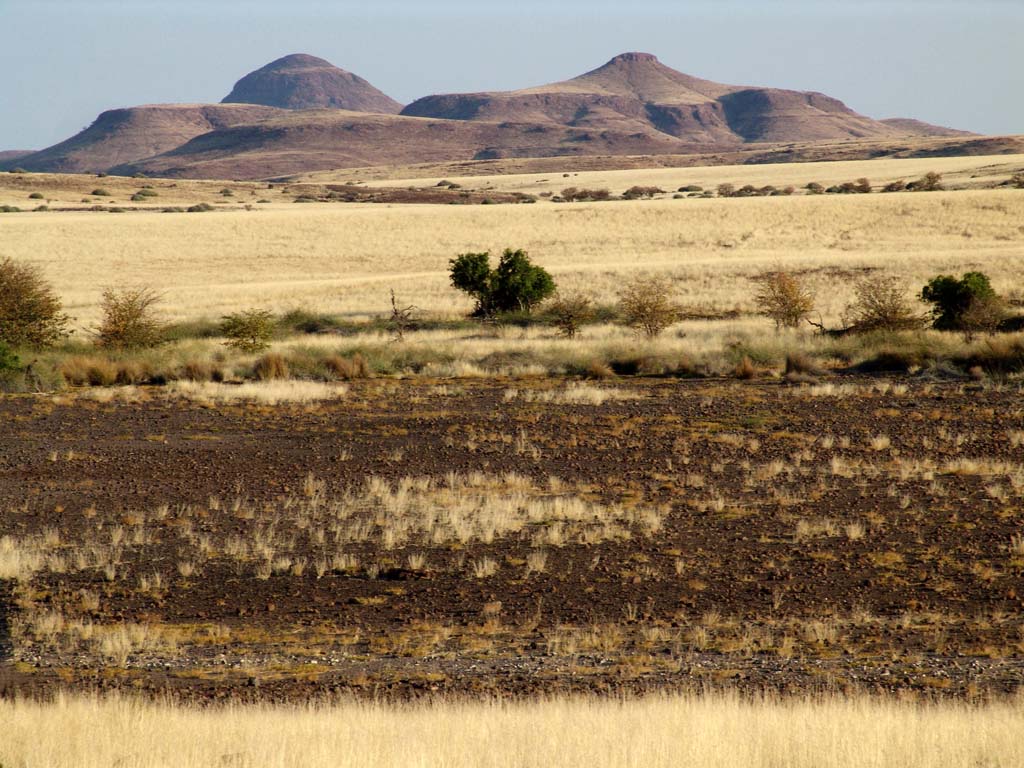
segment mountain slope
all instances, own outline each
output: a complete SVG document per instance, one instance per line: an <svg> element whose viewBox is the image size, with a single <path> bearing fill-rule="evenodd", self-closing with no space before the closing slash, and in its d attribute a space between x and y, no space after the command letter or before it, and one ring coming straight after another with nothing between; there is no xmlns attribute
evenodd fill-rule
<svg viewBox="0 0 1024 768"><path fill-rule="evenodd" d="M980 135L972 132L949 128L935 125L915 119L905 118L890 118L879 121L900 131L903 135L928 137L926 136L949 137L960 136L964 137Z"/></svg>
<svg viewBox="0 0 1024 768"><path fill-rule="evenodd" d="M398 113L402 108L400 104L383 93L362 78L335 66L325 60L305 54L293 54L274 61L240 79L221 103L237 103L258 104L293 110L332 108L378 113Z"/></svg>
<svg viewBox="0 0 1024 768"><path fill-rule="evenodd" d="M105 111L86 129L61 143L17 159L17 165L31 171L78 173L107 171L113 166L133 162L165 152L181 145L196 136L233 125L269 118L282 111L270 107L251 105L150 105Z"/></svg>
<svg viewBox="0 0 1024 768"><path fill-rule="evenodd" d="M597 132L564 126L527 123L501 123L430 119L328 110L288 112L273 118L206 133L171 151L149 159L113 168L114 173L196 178L267 178L313 170L402 163L525 157L683 153L697 150L698 145L685 143L665 135L630 134L607 131Z"/></svg>

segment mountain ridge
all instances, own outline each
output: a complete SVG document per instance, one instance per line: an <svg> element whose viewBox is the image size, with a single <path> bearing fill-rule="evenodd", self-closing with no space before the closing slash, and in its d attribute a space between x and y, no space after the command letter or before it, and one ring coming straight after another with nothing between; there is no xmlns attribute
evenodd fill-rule
<svg viewBox="0 0 1024 768"><path fill-rule="evenodd" d="M210 177L213 169L226 178L260 178L339 167L454 160L611 155L702 154L717 151L734 152L752 144L976 135L908 119L875 120L855 112L838 99L816 92L717 83L673 70L648 53L626 52L570 80L511 91L439 94L419 98L404 108L363 79L309 54L289 54L243 76L221 104L146 105L107 110L82 132L46 149L0 161L0 168L16 166L38 171L139 173Z"/></svg>

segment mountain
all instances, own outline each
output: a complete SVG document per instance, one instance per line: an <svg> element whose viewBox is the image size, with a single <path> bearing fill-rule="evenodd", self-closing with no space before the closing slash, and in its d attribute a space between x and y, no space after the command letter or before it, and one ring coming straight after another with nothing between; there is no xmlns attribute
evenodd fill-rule
<svg viewBox="0 0 1024 768"><path fill-rule="evenodd" d="M304 54L292 54L274 61L240 79L221 103L236 103L257 104L293 110L332 108L365 112L394 114L399 112L403 106L360 77L335 66L323 59Z"/></svg>
<svg viewBox="0 0 1024 768"><path fill-rule="evenodd" d="M15 161L20 158L33 154L35 150L4 150L0 152L0 165L6 163Z"/></svg>
<svg viewBox="0 0 1024 768"><path fill-rule="evenodd" d="M164 154L111 169L113 173L128 175L139 173L157 176L192 178L269 178L312 170L376 165L521 157L660 154L698 151L699 145L683 143L671 137L609 131L596 132L556 125L443 120L329 110L288 112L274 118L205 133Z"/></svg>
<svg viewBox="0 0 1024 768"><path fill-rule="evenodd" d="M687 75L667 67L651 54L634 52L621 54L597 69L567 81L517 91L438 95L418 99L402 110L402 115L461 120L504 121L516 120L579 127L614 127L619 130L666 134L685 141L728 145L748 142L821 140L849 138L881 138L901 135L901 129L857 114L838 100L819 93L721 84Z"/></svg>
<svg viewBox="0 0 1024 768"><path fill-rule="evenodd" d="M162 153L179 146L196 136L237 124L266 119L282 111L269 107L250 105L201 105L171 104L167 105L152 105L110 110L102 113L89 127L69 139L43 150L8 161L4 165L15 164L30 171L63 172L67 173L104 172L117 165L133 162Z"/></svg>
<svg viewBox="0 0 1024 768"><path fill-rule="evenodd" d="M903 135L928 137L926 136L954 137L959 136L966 137L979 135L972 132L949 128L935 125L915 119L903 118L890 118L879 121L900 131Z"/></svg>
<svg viewBox="0 0 1024 768"><path fill-rule="evenodd" d="M777 148L792 145L795 158L821 154L798 146L818 141L826 158L858 153L871 143L880 154L913 150L906 142L899 148L884 144L898 138L949 137L972 141L972 135L911 120L872 120L821 93L720 84L670 69L649 53L624 53L596 69L566 81L516 91L436 95L417 100L400 111L400 105L362 79L313 56L294 54L277 60L242 78L221 105L152 105L107 111L80 134L42 151L0 161L0 166L42 171L140 173L203 178L265 178L335 168L486 159L646 155L702 155L712 164L727 156L784 160ZM929 146L921 151L957 153L955 146ZM983 151L984 141L962 151Z"/></svg>

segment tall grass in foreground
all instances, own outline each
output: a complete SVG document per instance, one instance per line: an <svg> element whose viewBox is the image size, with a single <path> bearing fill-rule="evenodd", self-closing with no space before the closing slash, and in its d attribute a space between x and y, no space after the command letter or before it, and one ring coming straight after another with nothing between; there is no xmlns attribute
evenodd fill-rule
<svg viewBox="0 0 1024 768"><path fill-rule="evenodd" d="M413 766L562 767L761 766L808 768L894 766L925 767L1024 765L1024 707L1020 703L915 705L867 698L751 702L728 696L675 696L623 701L566 699L536 702L397 705L350 703L326 707L232 707L201 710L112 699L64 698L52 703L0 701L0 764L27 768L172 766L186 768L203 766L406 767Z"/></svg>

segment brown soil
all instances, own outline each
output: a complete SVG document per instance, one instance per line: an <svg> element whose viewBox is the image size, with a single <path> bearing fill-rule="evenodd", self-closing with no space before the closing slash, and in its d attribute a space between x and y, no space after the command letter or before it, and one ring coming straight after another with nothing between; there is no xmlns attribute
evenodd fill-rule
<svg viewBox="0 0 1024 768"><path fill-rule="evenodd" d="M892 389L864 379L832 396L774 382L628 381L600 386L626 389L637 398L594 405L543 402L544 392L565 384L551 381L373 381L355 382L345 400L319 405L208 407L154 396L139 403L99 403L77 398L7 397L0 400L0 532L23 541L55 528L66 567L0 589L0 691L5 695L66 689L124 688L194 698L285 699L346 692L398 696L444 693L517 695L538 692L686 689L724 686L792 692L848 689L959 697L1013 693L1024 681L1024 554L1012 544L1024 528L1020 502L1022 413L1015 392L999 387L909 380ZM546 524L484 542L417 542L389 549L368 541L345 546L359 565L314 567L335 549L300 512L314 478L330 500L376 476L392 481L476 471L495 477L514 471L542 490L557 476L579 495L609 505L666 510L659 531L630 526L627 538L537 546ZM120 657L42 627L39 616L55 614L100 628L131 621L176 639L176 645L138 647ZM231 537L246 537L272 519L303 570L256 576L254 559L227 554ZM111 573L75 560L75 554L118 541ZM543 572L527 573L525 562L540 547L548 554ZM489 557L497 567L493 576L475 574L474 565ZM160 573L162 588L140 585Z"/></svg>

